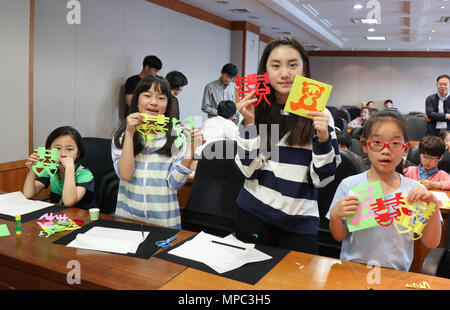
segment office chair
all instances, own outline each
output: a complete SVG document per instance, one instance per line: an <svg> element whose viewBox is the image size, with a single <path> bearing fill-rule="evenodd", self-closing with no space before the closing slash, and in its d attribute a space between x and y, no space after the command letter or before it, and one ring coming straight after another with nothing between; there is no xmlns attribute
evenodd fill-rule
<svg viewBox="0 0 450 310"><path fill-rule="evenodd" d="M414 141L420 141L426 134L427 128L427 124L426 120L422 117L406 115L405 118L407 122L407 133L409 140Z"/></svg>
<svg viewBox="0 0 450 310"><path fill-rule="evenodd" d="M348 124L351 120L351 119L350 115L348 111L344 109L339 109L335 111L335 115L338 117L340 117L347 121Z"/></svg>
<svg viewBox="0 0 450 310"><path fill-rule="evenodd" d="M407 167L412 166L418 166L420 162L420 159L419 146L417 145L409 149L406 160L406 165Z"/></svg>
<svg viewBox="0 0 450 310"><path fill-rule="evenodd" d="M237 151L237 142L228 140L213 141L205 147L202 152L202 158L198 160L198 163L189 198L186 207L183 211L181 222L183 229L194 231L204 231L216 235L225 236L234 232L234 225L235 213L238 207L236 201L237 197L244 182L244 178L240 174L235 166L234 157Z"/></svg>
<svg viewBox="0 0 450 310"><path fill-rule="evenodd" d="M335 127L339 128L341 131L345 132L347 130L347 126L348 124L346 120L340 117L335 117L334 119Z"/></svg>
<svg viewBox="0 0 450 310"><path fill-rule="evenodd" d="M341 243L336 241L333 237L329 229L329 220L325 217L329 209L335 193L339 184L340 184L342 180L352 175L356 175L365 171L365 167L363 161L360 156L350 151L340 150L342 160L340 164L337 168L334 180L326 186L318 189L318 203L320 219L318 238L319 255L337 258L339 258L340 254Z"/></svg>
<svg viewBox="0 0 450 310"><path fill-rule="evenodd" d="M108 214L115 211L115 205L109 205L118 197L110 197L115 191L117 192L119 181L114 171L111 153L111 139L98 138L94 137L85 137L83 140L83 144L85 148L85 156L80 160L80 164L90 169L94 177L95 184L94 186L94 190L98 207L100 212Z"/></svg>
<svg viewBox="0 0 450 310"><path fill-rule="evenodd" d="M361 132L363 129L363 127L356 127L351 130L350 135L352 138L353 139L358 139L359 141L359 136Z"/></svg>
<svg viewBox="0 0 450 310"><path fill-rule="evenodd" d="M450 225L447 224L446 238L445 247L443 248L436 248L429 252L424 261L422 266L421 273L434 276L442 277L450 279Z"/></svg>
<svg viewBox="0 0 450 310"><path fill-rule="evenodd" d="M445 151L444 155L441 161L439 161L438 165L438 169L446 171L448 173L450 173L450 153L447 151Z"/></svg>
<svg viewBox="0 0 450 310"><path fill-rule="evenodd" d="M351 108L347 108L347 110L349 113L351 117L351 120L353 120L360 116L361 114L361 109L357 107L349 107Z"/></svg>

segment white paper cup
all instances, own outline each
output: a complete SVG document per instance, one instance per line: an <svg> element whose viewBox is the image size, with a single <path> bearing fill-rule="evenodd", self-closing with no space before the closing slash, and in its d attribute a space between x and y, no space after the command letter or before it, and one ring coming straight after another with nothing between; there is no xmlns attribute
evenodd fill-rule
<svg viewBox="0 0 450 310"><path fill-rule="evenodd" d="M99 208L91 208L90 210L89 208L90 218L92 220L98 220L99 218Z"/></svg>

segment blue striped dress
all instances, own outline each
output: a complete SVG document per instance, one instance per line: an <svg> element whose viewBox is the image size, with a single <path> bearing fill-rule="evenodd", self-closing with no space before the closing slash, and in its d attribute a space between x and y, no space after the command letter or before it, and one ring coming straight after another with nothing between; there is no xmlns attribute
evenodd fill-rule
<svg viewBox="0 0 450 310"><path fill-rule="evenodd" d="M118 163L123 149L118 149L112 141L112 157L115 171L120 180L117 200L116 211L117 216L136 220L171 228L181 229L181 221L177 194L177 190L181 189L188 180L191 170L181 165L186 149L186 143L183 143L182 149L176 154L169 157L155 153L166 143L166 137L157 135L151 142L146 144L143 150L135 156L134 168L134 172L130 181L127 181L121 178L118 169Z"/></svg>
<svg viewBox="0 0 450 310"><path fill-rule="evenodd" d="M256 125L239 126L238 149L235 159L235 163L246 180L238 196L237 201L239 207L268 223L284 230L302 234L317 235L319 223L319 213L317 201L317 188L325 186L333 180L337 167L341 162L336 135L334 131L334 123L331 115L326 108L325 111L329 117L329 128L330 138L327 142L319 143L316 136L311 143L305 146L288 146L285 141L286 135L273 147L271 154L264 154L261 150L261 139L257 132ZM283 109L282 121L289 117Z"/></svg>

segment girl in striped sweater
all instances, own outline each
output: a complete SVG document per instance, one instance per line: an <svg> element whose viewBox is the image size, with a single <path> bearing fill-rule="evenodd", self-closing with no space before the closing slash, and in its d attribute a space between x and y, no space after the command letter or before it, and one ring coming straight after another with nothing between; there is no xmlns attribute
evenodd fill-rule
<svg viewBox="0 0 450 310"><path fill-rule="evenodd" d="M190 168L193 158L193 142L186 143L186 138L180 150L173 146L174 138L171 134L173 122L169 121L167 135L154 134L153 139L144 139L135 128L142 123L143 113L151 115L159 115L163 114L167 117L174 117L169 83L162 77L149 75L139 82L134 92L130 108L130 114L122 125L116 130L112 144L112 157L116 173L120 179L119 189L116 208L116 215L122 217L133 219L162 226L181 229L181 223L177 192L187 181L191 172ZM197 143L202 134L196 129L191 133L187 130L183 133L187 136L192 135Z"/></svg>
<svg viewBox="0 0 450 310"><path fill-rule="evenodd" d="M268 43L259 62L258 74L268 73L270 88L269 105L262 101L256 108L253 104L258 100L254 96L255 90L237 103L237 108L244 118L244 125L239 127L238 150L235 160L237 167L246 179L237 200L239 207L236 217L236 236L244 242L262 243L288 249L311 253L318 253L317 240L319 221L319 214L317 202L317 187L323 187L332 181L337 167L341 161L332 117L328 110L321 112L308 112L312 119L288 113L283 110L296 75L310 76L309 61L305 50L295 39L281 38ZM269 152L264 152L266 147Z"/></svg>

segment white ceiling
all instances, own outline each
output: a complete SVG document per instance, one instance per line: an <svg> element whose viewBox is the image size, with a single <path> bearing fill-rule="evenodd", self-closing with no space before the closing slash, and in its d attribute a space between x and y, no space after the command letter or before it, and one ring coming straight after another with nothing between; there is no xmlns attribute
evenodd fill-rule
<svg viewBox="0 0 450 310"><path fill-rule="evenodd" d="M180 0L230 21L247 21L259 26L262 34L275 38L281 36L280 32L289 32L309 50L351 50L362 51L366 50L377 51L450 51L450 21L444 23L440 21L442 16L450 16L450 0L226 0L224 5L214 0ZM365 18L375 8L366 6L372 3L379 3L380 23L375 25L355 24L352 18ZM385 36L387 41L368 41L365 36ZM250 13L233 13L230 9L247 9ZM364 7L358 10L352 7L356 4L360 4ZM368 32L368 28L373 28L374 32Z"/></svg>

